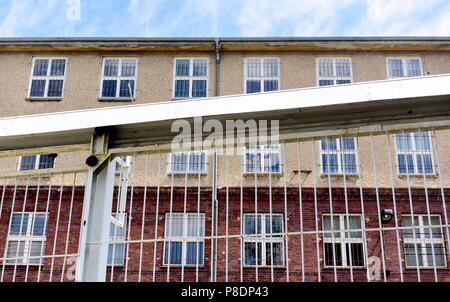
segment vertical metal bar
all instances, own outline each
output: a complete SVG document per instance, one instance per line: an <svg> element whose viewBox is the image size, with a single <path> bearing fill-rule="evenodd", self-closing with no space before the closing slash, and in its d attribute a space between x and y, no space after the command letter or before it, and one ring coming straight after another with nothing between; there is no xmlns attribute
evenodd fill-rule
<svg viewBox="0 0 450 302"><path fill-rule="evenodd" d="M312 144L312 172L314 196L314 207L315 227L316 247L317 267L318 281L321 282L320 257L319 233L318 218L318 208L317 193L316 174L315 169L316 165L315 152L315 142L314 137L311 142Z"/></svg>
<svg viewBox="0 0 450 302"><path fill-rule="evenodd" d="M228 155L225 155L225 176L226 196L226 218L225 225L226 223L225 240L225 261L226 265L225 274L225 282L229 282L228 277L229 271L228 273L229 255L229 243L228 239L229 233L229 189L228 176L229 170Z"/></svg>
<svg viewBox="0 0 450 302"><path fill-rule="evenodd" d="M184 197L183 214L185 218L186 222L186 234L187 236L188 228L188 224L189 222L187 214L187 186L188 180L187 173L185 173ZM184 272L185 264L187 260L187 243L186 238L187 237L183 236L183 244L182 244L185 248L183 252L182 253L181 274L181 282L184 282Z"/></svg>
<svg viewBox="0 0 450 302"><path fill-rule="evenodd" d="M143 205L142 211L141 232L140 240L139 261L138 282L141 282L142 278L142 267L143 251L144 229L145 224L147 199L148 178L149 170L149 154L147 154L146 160L146 164L144 180L144 184Z"/></svg>
<svg viewBox="0 0 450 302"><path fill-rule="evenodd" d="M373 133L370 134L371 142L371 150L372 162L372 166L374 177L375 188L376 194L378 217L379 230L380 240L381 251L383 272L383 278L384 282L387 282L386 269L385 255L384 248L384 243L383 228L381 220L381 211L379 194L378 179L375 154L373 138Z"/></svg>
<svg viewBox="0 0 450 302"><path fill-rule="evenodd" d="M60 193L58 205L57 216L55 229L53 247L52 251L51 264L50 271L49 282L52 282L55 257L56 251L58 233L59 229L59 225L61 209L62 198L64 189L64 179L65 175L63 174L62 173L62 177L60 189Z"/></svg>
<svg viewBox="0 0 450 302"><path fill-rule="evenodd" d="M241 163L240 164L240 216L240 220L239 218L240 224L240 277L240 282L243 282L244 278L243 277L243 268L245 259L245 255L244 238L243 239L244 234L243 209L243 193L244 195L243 188L244 171L245 157L245 150L241 157L240 158Z"/></svg>
<svg viewBox="0 0 450 302"><path fill-rule="evenodd" d="M271 171L273 163L272 160L272 154L270 154L269 159L269 170L270 168L269 175L269 219L270 227L269 225L270 235L270 239L271 261L271 265L270 269L271 273L271 282L274 282L274 263L273 242L273 215L272 184L272 175ZM264 248L268 248L265 246L267 245L265 240L261 243L264 245ZM263 158L265 154L262 154L261 158ZM264 231L265 233L267 229L267 226ZM264 240L267 237L265 236L264 236ZM264 254L267 255L267 252ZM260 250L263 250L263 246L262 249ZM268 151L271 152L271 150ZM266 222L265 220L264 223ZM266 261L267 263L267 258Z"/></svg>
<svg viewBox="0 0 450 302"><path fill-rule="evenodd" d="M107 266L110 266L110 282L113 282L114 278L115 256L116 250L117 230L118 226L114 224L113 229L113 238L111 238L111 234L109 232L108 245L108 254L109 252L109 247L112 246L112 255L111 260L113 262L109 265L107 262ZM120 219L120 215L125 213L120 213L120 206L122 191L123 189L122 182L124 174L123 172L123 168L120 164L119 179L119 184L117 188L117 197L115 213L114 214L116 219ZM116 171L114 171L115 177L116 175ZM123 221L125 224L125 219ZM113 213L110 214L113 215ZM116 166L117 168L117 163ZM110 225L111 227L111 222Z"/></svg>
<svg viewBox="0 0 450 302"><path fill-rule="evenodd" d="M18 179L16 176L14 183L14 190L13 197L10 214L9 220L9 224L8 229L9 231L11 228L11 224L14 211L16 198L17 194L17 185ZM3 256L4 261L3 262L1 275L0 282L3 282L4 278L5 268L7 261L7 246L4 251L4 258Z"/></svg>
<svg viewBox="0 0 450 302"><path fill-rule="evenodd" d="M304 247L304 241L303 214L303 209L302 180L301 159L301 152L300 143L301 142L297 141L297 166L299 178L299 187L298 185L299 192L299 212L300 218L299 216L300 224L300 239L301 237L300 246L301 259L302 275L302 282L305 282L305 268Z"/></svg>
<svg viewBox="0 0 450 302"><path fill-rule="evenodd" d="M200 231L200 212L201 182L201 175L202 174L198 173L197 178L197 226L197 230L196 235L197 233L196 244L197 258L196 262L195 273L196 282L199 282L199 268L200 262L199 264L200 254L200 247L199 243ZM205 248L205 244L204 235L206 234L203 234L203 249ZM204 261L204 252L203 254L203 263Z"/></svg>
<svg viewBox="0 0 450 302"><path fill-rule="evenodd" d="M158 153L158 164L157 185L157 196L156 200L155 219L155 231L154 235L153 254L153 272L152 279L154 283L156 279L156 266L157 244L158 234L159 218L159 214L160 192L160 186L161 164L161 153ZM164 251L164 246L163 249Z"/></svg>
<svg viewBox="0 0 450 302"><path fill-rule="evenodd" d="M399 228L398 223L398 218L397 205L395 191L394 171L394 167L392 163L391 148L391 141L390 137L389 132L386 132L387 141L388 153L389 164L390 176L391 186L392 190L394 218L396 237L397 249L399 264L400 278L402 283L404 281L403 270L401 251L400 242Z"/></svg>
<svg viewBox="0 0 450 302"><path fill-rule="evenodd" d="M7 182L7 178L5 177L4 179L4 183L2 191L2 195L0 203L0 218L1 220L3 209L3 207L5 195Z"/></svg>
<svg viewBox="0 0 450 302"><path fill-rule="evenodd" d="M125 268L124 282L128 282L128 273L129 259L129 255L131 236L131 227L133 219L133 211L134 197L135 175L135 160L137 157L137 155L134 155L131 161L130 166L131 171L130 172L131 186L130 199L128 215L128 219L124 219L124 221L128 221L127 228L126 242L125 249L126 249Z"/></svg>
<svg viewBox="0 0 450 302"><path fill-rule="evenodd" d="M64 252L63 261L63 265L61 275L61 282L65 281L64 280L64 276L66 260L68 252L69 242L70 233L71 229L72 215L75 190L77 173L74 173L73 176L72 192L69 210L68 227L66 235L65 247Z"/></svg>
<svg viewBox="0 0 450 302"><path fill-rule="evenodd" d="M428 189L428 185L425 173L424 157L422 152L422 160L421 162L423 177L424 188L426 204L427 212L429 227L429 232L430 238L432 242L431 244L432 252L433 265L433 269L435 280L435 282L438 282L438 277L436 265L435 249L434 247L432 230L431 223L431 214L429 200ZM425 134L419 127L418 132L419 137ZM428 138L428 131L427 133L427 139L431 139L432 138ZM430 147L430 148L433 143L432 141ZM421 150L417 150L418 153Z"/></svg>
<svg viewBox="0 0 450 302"><path fill-rule="evenodd" d="M169 234L168 235L169 239L168 244L168 249L167 254L168 252L168 258L166 274L166 281L169 282L170 280L170 275L171 255L171 237L172 233L173 211L173 200L174 180L174 174L172 170L171 179L171 192L170 196L169 217L169 223L168 230ZM167 220L165 223L167 224ZM183 219L184 221L184 216Z"/></svg>
<svg viewBox="0 0 450 302"><path fill-rule="evenodd" d="M284 229L286 241L286 260L285 258L286 264L286 282L290 282L289 257L289 239L288 218L288 211L287 190L287 183L286 179L287 177L286 162L286 158L285 147L283 143L282 147L283 151L283 168L284 190L284 207L285 213L284 217L285 223L284 222L285 229ZM273 259L273 247L272 250L272 263L274 262Z"/></svg>
<svg viewBox="0 0 450 302"><path fill-rule="evenodd" d="M44 229L47 235L48 233L47 227L48 225L48 221L50 218L49 207L52 190L52 178L50 178L49 183L48 194L46 204L46 208L45 212L47 216L44 223ZM42 267L44 265L39 265L38 269L37 282L40 282L40 279ZM44 261L46 259L44 259L40 261ZM44 249L45 252L45 246L43 249Z"/></svg>
<svg viewBox="0 0 450 302"><path fill-rule="evenodd" d="M254 200L255 206L254 212L255 214L255 231L257 235L258 229L258 181L257 174L258 173L254 172L254 182L255 190L254 195L255 193L255 202ZM255 253L256 257L255 266L255 281L258 282L259 280L259 270L258 261L259 257L258 252L258 243L260 242L255 242ZM254 167L256 167L256 155L254 158ZM261 229L262 227L262 217L261 219ZM260 161L259 166L261 169L261 163ZM261 246L262 248L262 244L261 242ZM262 254L261 257L262 259Z"/></svg>
<svg viewBox="0 0 450 302"><path fill-rule="evenodd" d="M432 129L434 136L435 138L436 136L436 140L434 144L432 144L434 151L436 162L437 171L439 180L439 183L442 201L442 208L444 213L445 227L447 238L448 251L450 252L450 238L449 225L449 221L447 211L446 200L444 192L444 188L441 170L440 169L440 165L438 147L438 143L435 129L434 128Z"/></svg>

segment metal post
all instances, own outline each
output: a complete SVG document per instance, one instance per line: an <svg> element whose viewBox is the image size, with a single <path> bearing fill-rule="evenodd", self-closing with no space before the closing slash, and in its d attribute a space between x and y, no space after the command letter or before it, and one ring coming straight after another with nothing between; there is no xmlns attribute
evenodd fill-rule
<svg viewBox="0 0 450 302"><path fill-rule="evenodd" d="M92 138L92 154L98 159L98 163L94 166L89 168L87 178L84 199L82 222L79 249L79 258L77 262L76 281L87 282L104 282L106 277L107 260L109 235L115 175L115 169L116 161L111 161L110 153L108 155L108 136L105 132L101 134L94 134Z"/></svg>

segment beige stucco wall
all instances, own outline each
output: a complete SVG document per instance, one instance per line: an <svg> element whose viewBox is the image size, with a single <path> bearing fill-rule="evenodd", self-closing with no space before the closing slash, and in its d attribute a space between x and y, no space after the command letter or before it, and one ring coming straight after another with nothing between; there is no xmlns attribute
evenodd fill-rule
<svg viewBox="0 0 450 302"><path fill-rule="evenodd" d="M62 53L58 54L42 53L0 53L0 117L131 104L127 102L98 102L102 62L102 58L112 54L102 53ZM433 53L347 52L343 53L293 52L227 52L222 54L220 66L220 95L240 94L244 92L244 57L275 57L280 59L281 69L281 89L309 87L316 85L316 58L322 56L330 57L339 56L352 58L354 82L382 80L387 78L386 57L410 56L422 58L424 75L450 73L450 53L440 52ZM117 57L130 56L139 58L137 84L136 103L167 101L172 99L173 79L173 65L175 57L207 57L209 61L209 71L208 96L215 96L215 53L159 53L114 53ZM46 56L68 57L68 63L65 84L64 99L59 102L34 102L26 101L32 58ZM373 173L370 138L361 136L358 143L363 184L364 187L388 187L392 185L390 177L386 136L375 136L374 141L377 178ZM271 178L272 186L284 186L285 180L287 186L298 186L300 182L297 164L297 145L287 144L284 149L285 159L285 173ZM323 187L328 186L328 177L321 176L319 162L320 153L318 141L313 149L310 142L301 142L301 170L308 171L314 169L316 186ZM433 140L439 151L439 167L445 186L450 186L450 157L446 151L450 149L450 131L439 131ZM146 155L135 158L135 177L136 185L157 185L158 156L150 155L149 172L146 179ZM237 156L229 157L229 174L225 178L225 158L219 156L219 186L241 186L241 158ZM62 167L76 166L84 163L87 153L63 153L58 157L57 166ZM160 184L166 186L172 185L172 176L166 173L167 156L163 154L161 167ZM0 158L0 171L13 171L17 169L18 158ZM200 177L200 186L211 186L211 156L207 174ZM312 173L300 173L302 186L312 186L314 182ZM394 185L404 187L408 185L407 178L397 176L395 165L394 170ZM255 186L255 176L243 175L242 180L244 186ZM173 176L173 186L185 186L185 176ZM359 177L348 177L346 180L349 187L359 186ZM426 179L427 186L439 186L439 177L430 177ZM331 186L343 186L343 177L331 177ZM198 186L198 176L187 176L188 186ZM410 185L424 186L423 178L411 177ZM269 178L265 176L258 176L258 186L269 185ZM395 145L391 136L391 158L396 166ZM315 150L315 162L312 161L312 150ZM81 185L84 180L79 177L76 182Z"/></svg>

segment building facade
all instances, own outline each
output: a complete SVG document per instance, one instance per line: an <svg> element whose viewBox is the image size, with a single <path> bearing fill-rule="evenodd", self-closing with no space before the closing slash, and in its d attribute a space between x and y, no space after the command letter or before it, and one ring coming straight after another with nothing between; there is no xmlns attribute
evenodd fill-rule
<svg viewBox="0 0 450 302"><path fill-rule="evenodd" d="M419 128L411 131L364 136L327 136L317 139L245 147L236 155L217 155L211 150L185 152L133 153L121 158L132 170L125 196L125 211L119 210L124 171L118 166L112 216L122 223L111 223L111 240L108 253L108 280L115 281L391 281L449 281L449 211L445 204L450 197L450 130ZM255 93L269 93L281 90L346 85L353 83L450 74L450 38L241 39L204 39L162 40L142 39L98 39L0 40L0 117L6 117L158 102L184 102L182 100ZM52 281L70 281L77 257L86 173L82 171L36 176L33 171L71 168L85 162L90 150L76 150L0 157L0 197L0 252L3 256L1 280ZM394 218L385 222L382 213L393 211Z"/></svg>

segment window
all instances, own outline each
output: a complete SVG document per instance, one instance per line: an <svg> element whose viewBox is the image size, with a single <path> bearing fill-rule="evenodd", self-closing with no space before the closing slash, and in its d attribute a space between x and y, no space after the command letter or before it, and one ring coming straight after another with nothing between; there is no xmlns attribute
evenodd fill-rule
<svg viewBox="0 0 450 302"><path fill-rule="evenodd" d="M55 162L55 160L57 156L56 154L49 154L45 155L40 155L24 156L20 157L19 167L19 171L35 170L44 169L49 169L54 168Z"/></svg>
<svg viewBox="0 0 450 302"><path fill-rule="evenodd" d="M129 165L131 162L131 156L122 156L120 157L121 159L124 163ZM116 173L120 173L122 170L122 165L118 163L116 163L116 170L115 168Z"/></svg>
<svg viewBox="0 0 450 302"><path fill-rule="evenodd" d="M245 76L245 93L255 93L272 91L276 91L280 89L280 64L279 59L275 58L245 58L245 68L244 72Z"/></svg>
<svg viewBox="0 0 450 302"><path fill-rule="evenodd" d="M174 77L174 81L173 98L196 98L207 97L208 93L208 59L202 58L175 58Z"/></svg>
<svg viewBox="0 0 450 302"><path fill-rule="evenodd" d="M101 99L131 99L135 98L136 87L137 67L138 60L135 58L105 58L103 61Z"/></svg>
<svg viewBox="0 0 450 302"><path fill-rule="evenodd" d="M33 58L31 77L30 81L28 98L50 98L61 99L63 96L65 74L66 72L66 66L67 60L63 58Z"/></svg>
<svg viewBox="0 0 450 302"><path fill-rule="evenodd" d="M397 134L395 136L398 166L398 171L400 175L434 175L434 168L432 150L431 133L426 131L424 132Z"/></svg>
<svg viewBox="0 0 450 302"><path fill-rule="evenodd" d="M205 225L205 215L196 213L167 213L166 215L165 232L164 265L171 265L202 266L204 262L204 247Z"/></svg>
<svg viewBox="0 0 450 302"><path fill-rule="evenodd" d="M334 85L347 84L352 83L352 62L350 58L317 58L316 62L317 68L318 82L318 86L327 86Z"/></svg>
<svg viewBox="0 0 450 302"><path fill-rule="evenodd" d="M205 151L195 151L191 152L179 152L170 154L169 173L179 174L186 173L206 173L206 169L207 155Z"/></svg>
<svg viewBox="0 0 450 302"><path fill-rule="evenodd" d="M405 261L407 267L417 267L417 258L418 260L418 266L426 268L433 267L446 267L446 257L444 244L443 229L438 225L441 225L441 219L440 215L431 215L431 224L428 215L415 215L414 217L415 235L413 232L412 216L402 216L402 226L407 228L403 229Z"/></svg>
<svg viewBox="0 0 450 302"><path fill-rule="evenodd" d="M244 214L244 265L249 266L284 266L284 243L283 214Z"/></svg>
<svg viewBox="0 0 450 302"><path fill-rule="evenodd" d="M388 76L389 79L405 77L415 77L422 76L422 64L420 58L387 58Z"/></svg>
<svg viewBox="0 0 450 302"><path fill-rule="evenodd" d="M341 267L364 267L364 248L362 230L362 222L361 215L355 215L337 214L333 215L333 220L331 220L331 215L323 215L324 246L325 266L328 267L332 266Z"/></svg>
<svg viewBox="0 0 450 302"><path fill-rule="evenodd" d="M126 229L127 231L126 224L126 216L123 220L125 223L121 226L114 224L116 223L111 222L110 227L110 242L108 246L108 260L107 264L116 266L124 265L125 255L125 251ZM114 218L118 218L118 215L126 215L124 214L113 214Z"/></svg>
<svg viewBox="0 0 450 302"><path fill-rule="evenodd" d="M246 147L244 151L244 173L281 173L281 151L280 153L281 145L260 145L262 146L250 147Z"/></svg>
<svg viewBox="0 0 450 302"><path fill-rule="evenodd" d="M358 174L358 167L356 145L356 138L334 138L332 139L327 139L321 140L321 154L322 170L322 174Z"/></svg>
<svg viewBox="0 0 450 302"><path fill-rule="evenodd" d="M8 235L7 250L7 257L6 264L32 264L37 265L41 264L43 254L46 240L47 228L47 213L13 213L12 216Z"/></svg>

